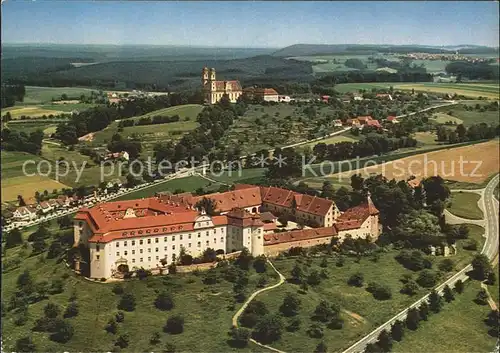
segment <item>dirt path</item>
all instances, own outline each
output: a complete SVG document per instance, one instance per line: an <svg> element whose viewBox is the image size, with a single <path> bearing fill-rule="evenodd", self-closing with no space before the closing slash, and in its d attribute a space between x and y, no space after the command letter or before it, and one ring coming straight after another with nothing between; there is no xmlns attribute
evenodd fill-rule
<svg viewBox="0 0 500 353"><path fill-rule="evenodd" d="M238 327L238 319L250 302L259 294L265 291L273 289L281 285L285 282L285 276L280 273L271 262L272 261L267 260L268 263L279 276L279 280L276 284L263 288L252 293L248 299L236 313L232 319L232 324L234 327ZM267 345L262 344L258 342L251 338L250 341L259 346L279 353L286 353L274 348Z"/></svg>

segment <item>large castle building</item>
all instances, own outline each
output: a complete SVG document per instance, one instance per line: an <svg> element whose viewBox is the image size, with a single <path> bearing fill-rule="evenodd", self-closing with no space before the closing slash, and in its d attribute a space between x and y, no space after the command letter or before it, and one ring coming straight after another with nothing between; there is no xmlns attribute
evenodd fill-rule
<svg viewBox="0 0 500 353"><path fill-rule="evenodd" d="M215 104L222 98L224 94L228 95L229 99L232 103L236 103L237 99L242 95L242 87L239 81L235 80L229 81L216 81L216 72L214 68L209 69L205 66L202 71L202 89L205 103L211 104Z"/></svg>
<svg viewBox="0 0 500 353"><path fill-rule="evenodd" d="M175 195L167 194L144 199L103 203L90 208L81 208L74 218L74 245L89 248L90 278L109 278L120 272L127 272L135 268L156 269L176 261L182 249L194 257L201 255L208 247L220 254L228 254L247 248L253 256L264 255L275 255L292 247L308 247L320 244L327 244L335 237L342 241L345 237L377 239L380 230L378 213L369 196L364 203L341 213L332 200L297 193L286 189L240 184L233 191L197 196L187 193ZM276 219L278 215L303 225L303 229L277 232ZM202 211L197 210L195 206L204 197L213 199L218 215L211 216Z"/></svg>

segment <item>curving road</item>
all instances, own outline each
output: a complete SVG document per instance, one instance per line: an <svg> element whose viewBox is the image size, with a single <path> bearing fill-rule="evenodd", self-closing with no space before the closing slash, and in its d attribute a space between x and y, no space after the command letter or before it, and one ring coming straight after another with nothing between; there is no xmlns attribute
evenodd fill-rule
<svg viewBox="0 0 500 353"><path fill-rule="evenodd" d="M494 196L494 190L499 181L498 173L487 185L482 191L482 196L479 202L479 205L485 216L485 233L486 239L481 253L485 254L491 261L498 255L499 240L498 217L499 203ZM386 330L390 330L392 323L398 320L404 320L409 309L414 307L418 307L422 302L428 298L429 294L421 298L410 306L396 315L345 350L343 353L359 353L364 351L367 344L376 342L381 331ZM468 279L467 273L473 268L470 264L437 287L436 289L440 294L446 285L453 286L456 281L460 280L464 281Z"/></svg>

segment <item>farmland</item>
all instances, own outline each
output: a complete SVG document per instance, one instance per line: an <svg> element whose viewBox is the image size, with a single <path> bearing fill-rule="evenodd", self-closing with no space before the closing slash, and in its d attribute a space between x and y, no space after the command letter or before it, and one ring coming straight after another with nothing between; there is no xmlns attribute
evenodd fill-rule
<svg viewBox="0 0 500 353"><path fill-rule="evenodd" d="M472 104L460 104L452 106L439 108L435 111L438 116L437 122L442 123L449 121L456 121L457 124L462 123L467 126L472 124L483 123L498 125L499 121L499 114L498 110L481 109L485 105L480 103L476 103ZM473 108L473 110L465 110L466 106ZM475 110L476 104L481 108ZM447 115L451 112L451 116ZM439 116L443 116L442 120Z"/></svg>
<svg viewBox="0 0 500 353"><path fill-rule="evenodd" d="M61 114L64 111L60 110L47 109L37 106L16 106L2 109L1 115L5 115L8 111L13 119L17 119L23 116L28 116L34 118L45 116Z"/></svg>
<svg viewBox="0 0 500 353"><path fill-rule="evenodd" d="M389 179L405 180L413 175L419 178L435 175L439 175L446 179L474 183L481 183L494 173L498 171L499 165L499 144L497 139L491 141L467 146L441 150L412 156L378 165L361 169L340 173L326 178L334 180L347 178L356 173L361 173L364 177L373 174L382 174ZM469 163L464 163L463 168L463 173L460 172L460 158ZM477 165L476 161L481 164L475 169Z"/></svg>
<svg viewBox="0 0 500 353"><path fill-rule="evenodd" d="M38 104L50 102L54 99L60 99L62 94L66 94L70 98L78 98L82 95L89 95L92 89L86 88L64 87L48 87L26 86L26 94L24 98L24 104Z"/></svg>

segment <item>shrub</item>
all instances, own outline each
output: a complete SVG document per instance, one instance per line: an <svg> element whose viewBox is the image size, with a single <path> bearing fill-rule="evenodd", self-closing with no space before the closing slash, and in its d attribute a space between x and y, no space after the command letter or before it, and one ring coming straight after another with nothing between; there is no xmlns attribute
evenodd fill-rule
<svg viewBox="0 0 500 353"><path fill-rule="evenodd" d="M55 330L55 331L50 337L51 340L54 341L61 343L65 343L69 341L73 336L74 332L73 326L68 322L63 320L59 320L56 325Z"/></svg>
<svg viewBox="0 0 500 353"><path fill-rule="evenodd" d="M15 347L15 351L21 353L29 353L34 352L36 351L36 347L32 340L30 336L24 336L26 337L19 338L16 342Z"/></svg>
<svg viewBox="0 0 500 353"><path fill-rule="evenodd" d="M229 334L231 338L231 345L238 348L242 348L247 346L250 338L251 336L251 332L249 329L245 328L238 328L233 326L230 331Z"/></svg>
<svg viewBox="0 0 500 353"><path fill-rule="evenodd" d="M307 330L307 334L312 338L322 338L324 335L323 328L320 324L316 323L314 323L310 325L310 326Z"/></svg>
<svg viewBox="0 0 500 353"><path fill-rule="evenodd" d="M44 311L45 317L50 318L55 318L59 315L61 310L60 309L56 304L52 303L48 303L44 308Z"/></svg>
<svg viewBox="0 0 500 353"><path fill-rule="evenodd" d="M298 312L300 308L301 302L301 301L297 294L291 293L287 293L280 308L280 311L286 316L292 316L297 315Z"/></svg>
<svg viewBox="0 0 500 353"><path fill-rule="evenodd" d="M115 342L115 344L114 345L123 349L124 348L128 347L129 343L129 336L125 334L124 335L120 335Z"/></svg>
<svg viewBox="0 0 500 353"><path fill-rule="evenodd" d="M367 291L371 293L375 299L382 300L387 300L392 298L392 294L390 289L388 286L379 284L374 282L372 282L367 286Z"/></svg>
<svg viewBox="0 0 500 353"><path fill-rule="evenodd" d="M150 344L155 345L159 343L161 341L161 337L159 332L154 332L151 337L150 340Z"/></svg>
<svg viewBox="0 0 500 353"><path fill-rule="evenodd" d="M286 329L290 332L294 332L299 330L301 325L301 321L299 317L294 317L290 320L289 324Z"/></svg>
<svg viewBox="0 0 500 353"><path fill-rule="evenodd" d="M183 332L184 328L184 318L180 315L174 315L167 319L167 321L164 327L164 331L171 334L179 334Z"/></svg>
<svg viewBox="0 0 500 353"><path fill-rule="evenodd" d="M257 324L252 334L254 338L260 342L265 343L270 343L279 339L280 339L282 332L283 328L283 324L281 318L277 315L269 314L261 318Z"/></svg>
<svg viewBox="0 0 500 353"><path fill-rule="evenodd" d="M435 286L438 280L438 274L432 271L428 270L423 270L419 275L417 281L417 283L421 286L425 288L430 288Z"/></svg>
<svg viewBox="0 0 500 353"><path fill-rule="evenodd" d="M485 289L483 288L481 288L479 292L478 292L474 301L478 304L480 305L484 305L488 304L488 295Z"/></svg>
<svg viewBox="0 0 500 353"><path fill-rule="evenodd" d="M124 313L122 311L118 311L115 316L116 322L120 323L124 321L124 317L125 317Z"/></svg>
<svg viewBox="0 0 500 353"><path fill-rule="evenodd" d="M69 318L74 317L78 315L78 306L76 302L71 302L66 308L66 309L63 316L65 318Z"/></svg>
<svg viewBox="0 0 500 353"><path fill-rule="evenodd" d="M155 300L154 304L157 309L165 311L166 310L171 310L174 306L174 304L173 299L171 294L163 291L163 292L159 293L156 299Z"/></svg>
<svg viewBox="0 0 500 353"><path fill-rule="evenodd" d="M120 284L118 283L114 285L112 289L113 293L119 295L123 294L124 292L123 286Z"/></svg>
<svg viewBox="0 0 500 353"><path fill-rule="evenodd" d="M115 334L117 331L118 327L116 322L114 318L111 318L108 322L105 327L105 330L109 333Z"/></svg>
<svg viewBox="0 0 500 353"><path fill-rule="evenodd" d="M411 280L408 280L403 286L400 292L403 294L411 295L415 295L418 291L419 288L417 283L415 281Z"/></svg>
<svg viewBox="0 0 500 353"><path fill-rule="evenodd" d="M453 270L454 264L453 260L449 259L443 259L439 265L439 269L444 272L449 272Z"/></svg>
<svg viewBox="0 0 500 353"><path fill-rule="evenodd" d="M135 301L135 297L131 294L129 293L125 293L121 298L118 304L118 309L128 311L134 311L136 305Z"/></svg>
<svg viewBox="0 0 500 353"><path fill-rule="evenodd" d="M358 272L354 274L349 278L347 283L352 286L361 287L363 286L363 282L364 278L363 274L359 272Z"/></svg>

